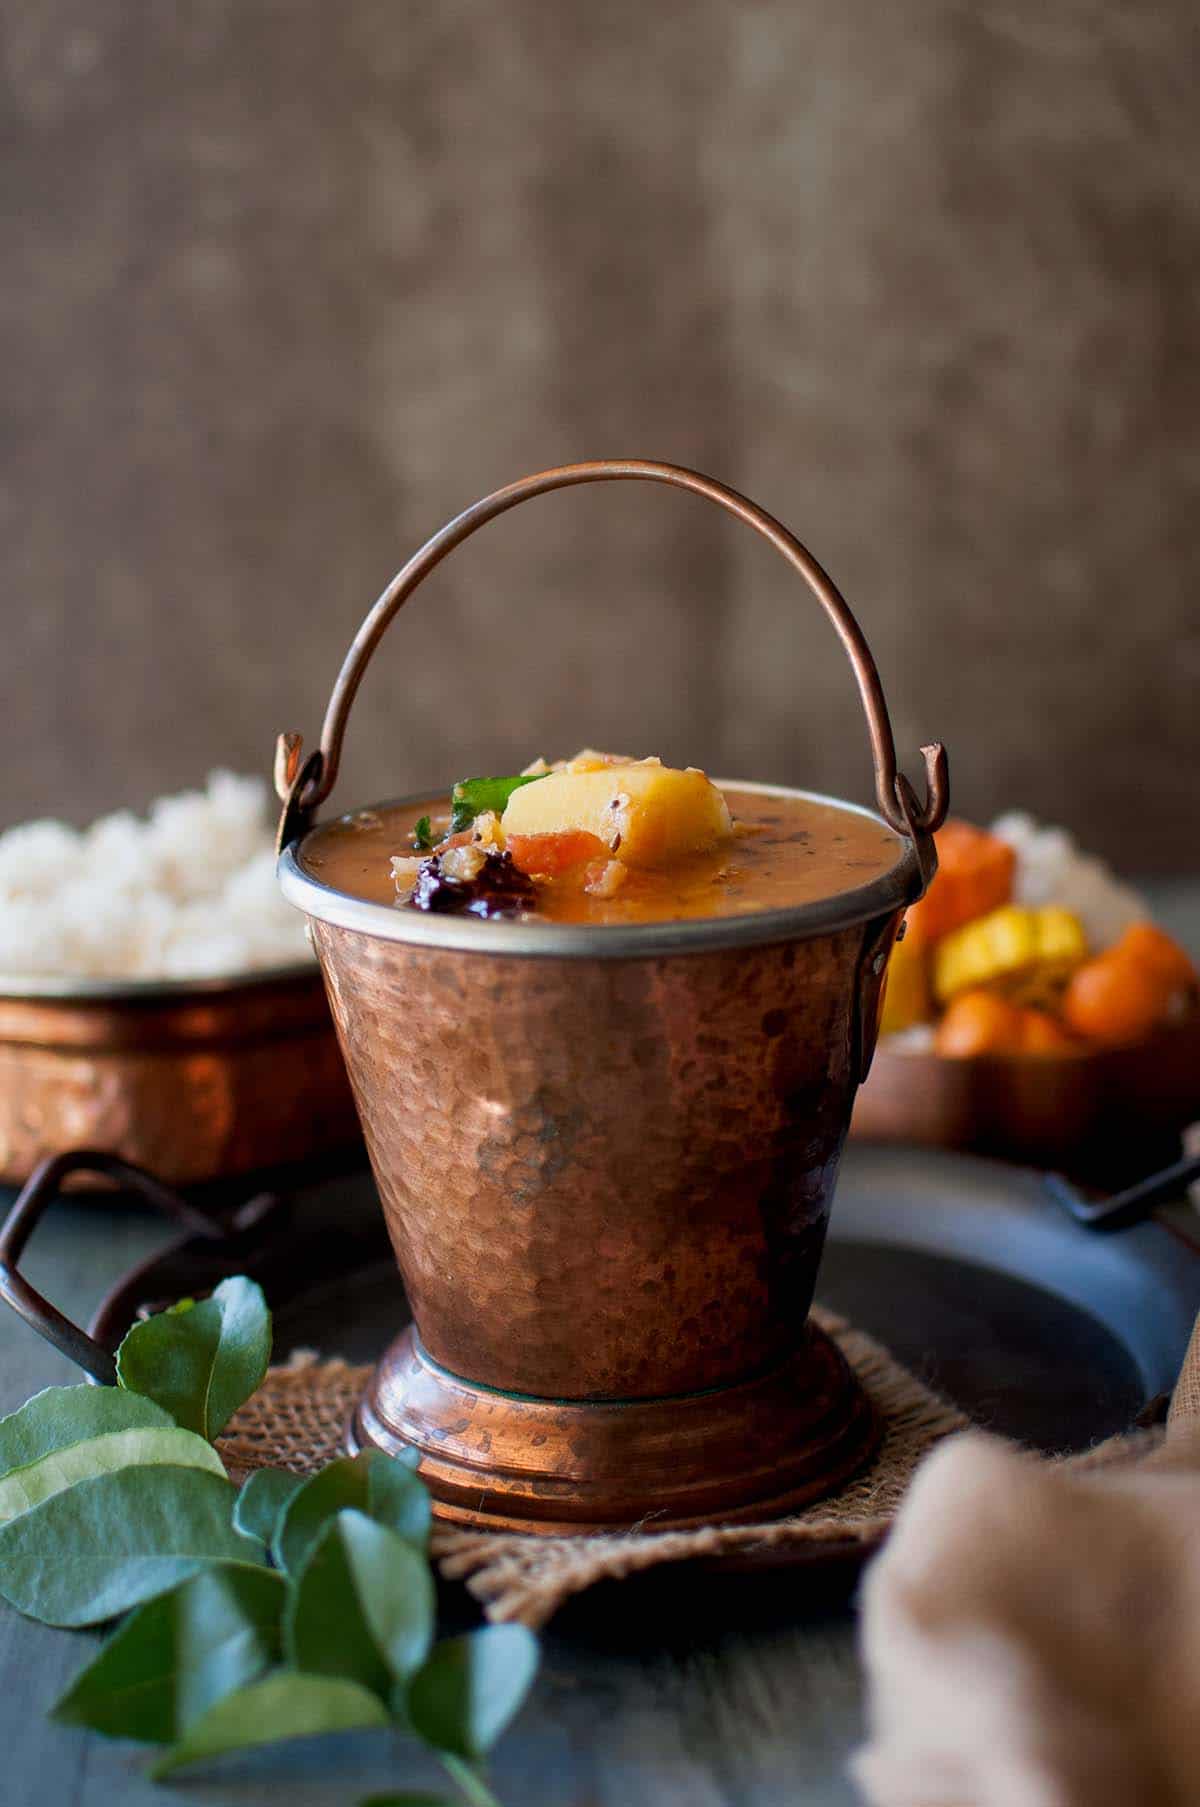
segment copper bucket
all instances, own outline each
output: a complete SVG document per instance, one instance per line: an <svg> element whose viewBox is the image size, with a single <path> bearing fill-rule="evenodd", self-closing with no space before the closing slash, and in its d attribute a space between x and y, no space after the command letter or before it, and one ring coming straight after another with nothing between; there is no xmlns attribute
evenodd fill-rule
<svg viewBox="0 0 1200 1807"><path fill-rule="evenodd" d="M830 1342L806 1323L854 1093L871 1063L888 955L905 905L919 897L934 869L932 833L946 814L946 762L940 746L925 748L929 793L923 808L901 774L875 662L847 605L807 551L768 514L713 480L666 464L609 460L542 472L485 498L435 535L386 588L356 636L331 697L319 750L302 763L298 736L281 737L276 778L284 801L279 872L285 895L308 915L413 1321L385 1353L354 1421L356 1442L416 1449L442 1518L462 1524L549 1530L646 1522L664 1526L788 1510L831 1489L864 1461L877 1434L870 1406ZM304 868L304 835L335 782L347 714L366 664L395 613L439 560L484 523L526 499L567 485L624 478L670 483L713 501L763 534L809 585L839 634L855 669L872 739L879 813L899 837L897 864L880 879L831 899L755 916L601 928L430 915L359 900L324 886Z"/></svg>

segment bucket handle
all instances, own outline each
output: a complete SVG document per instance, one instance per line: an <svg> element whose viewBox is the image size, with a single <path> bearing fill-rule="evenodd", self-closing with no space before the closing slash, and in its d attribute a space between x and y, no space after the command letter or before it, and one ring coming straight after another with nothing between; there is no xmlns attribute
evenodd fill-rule
<svg viewBox="0 0 1200 1807"><path fill-rule="evenodd" d="M880 677L866 638L844 598L809 551L771 515L731 488L701 473L666 463L633 459L591 461L558 467L525 477L476 502L433 535L387 585L363 622L346 655L325 714L319 748L302 761L302 737L293 733L278 736L274 784L283 805L278 842L281 849L307 829L317 808L330 796L337 778L348 715L370 659L392 619L422 581L455 548L485 524L531 497L578 484L628 479L666 483L706 498L759 532L804 579L834 626L853 668L868 725L873 757L878 809L891 828L914 843L925 879L933 869L931 836L945 818L949 802L947 758L940 742L922 747L928 792L921 806L906 776L897 769L894 738Z"/></svg>

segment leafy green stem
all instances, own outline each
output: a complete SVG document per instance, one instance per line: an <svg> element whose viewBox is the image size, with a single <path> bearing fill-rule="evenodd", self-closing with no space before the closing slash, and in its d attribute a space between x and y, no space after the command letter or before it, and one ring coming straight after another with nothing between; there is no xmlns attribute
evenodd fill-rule
<svg viewBox="0 0 1200 1807"><path fill-rule="evenodd" d="M444 1767L472 1807L503 1807L476 1769L457 1755L441 1752L439 1757Z"/></svg>

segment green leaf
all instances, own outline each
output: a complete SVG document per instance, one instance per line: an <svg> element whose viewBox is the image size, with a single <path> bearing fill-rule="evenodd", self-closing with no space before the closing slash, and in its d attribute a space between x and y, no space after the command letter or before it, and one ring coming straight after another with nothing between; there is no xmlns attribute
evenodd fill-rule
<svg viewBox="0 0 1200 1807"><path fill-rule="evenodd" d="M325 1527L292 1585L284 1625L285 1651L292 1666L307 1673L345 1677L387 1699L395 1681L405 1681L420 1668L432 1644L435 1609L434 1583L425 1557L400 1535L356 1510L343 1510Z"/></svg>
<svg viewBox="0 0 1200 1807"><path fill-rule="evenodd" d="M427 1488L406 1460L392 1458L381 1452L373 1452L369 1470L367 1511L372 1518L387 1526L421 1550L427 1549L431 1524L431 1499Z"/></svg>
<svg viewBox="0 0 1200 1807"><path fill-rule="evenodd" d="M358 1807L454 1807L447 1797L424 1791L400 1791L379 1793L366 1797L358 1803Z"/></svg>
<svg viewBox="0 0 1200 1807"><path fill-rule="evenodd" d="M272 1554L277 1565L291 1574L297 1573L327 1521L346 1508L359 1510L423 1548L427 1542L430 1514L428 1492L404 1459L394 1459L374 1450L336 1459L303 1483L286 1505L272 1538Z"/></svg>
<svg viewBox="0 0 1200 1807"><path fill-rule="evenodd" d="M202 1469L224 1478L224 1470L217 1452L203 1439L169 1424L164 1428L136 1428L110 1432L53 1451L23 1467L12 1469L0 1481L0 1527L73 1485L123 1468L162 1465Z"/></svg>
<svg viewBox="0 0 1200 1807"><path fill-rule="evenodd" d="M266 1372L271 1350L271 1318L260 1287L241 1275L221 1282L207 1301L159 1314L133 1327L126 1335L117 1353L118 1382L123 1388L154 1400L165 1408L178 1424L213 1440L240 1406L258 1388Z"/></svg>
<svg viewBox="0 0 1200 1807"><path fill-rule="evenodd" d="M450 1753L440 1752L440 1759L448 1774L455 1780L465 1800L471 1803L471 1807L503 1807L488 1786L480 1770L476 1765Z"/></svg>
<svg viewBox="0 0 1200 1807"><path fill-rule="evenodd" d="M56 1625L73 1626L101 1623L168 1589L210 1562L228 1561L254 1567L256 1546L233 1528L231 1517L234 1489L229 1481L197 1468L156 1466L119 1469L75 1484L0 1527L0 1593L25 1615Z"/></svg>
<svg viewBox="0 0 1200 1807"><path fill-rule="evenodd" d="M423 815L415 824L411 832L411 837L415 850L422 852L431 850L434 844L433 840L431 819L429 815Z"/></svg>
<svg viewBox="0 0 1200 1807"><path fill-rule="evenodd" d="M84 1725L110 1736L170 1744L222 1697L263 1675L280 1657L280 1619L287 1587L282 1578L270 1570L220 1566L202 1571L139 1608L117 1630L51 1710L59 1722Z"/></svg>
<svg viewBox="0 0 1200 1807"><path fill-rule="evenodd" d="M538 1641L528 1629L517 1625L496 1625L439 1643L409 1686L406 1709L414 1730L433 1747L475 1762L485 1754L518 1711L538 1671Z"/></svg>
<svg viewBox="0 0 1200 1807"><path fill-rule="evenodd" d="M472 825L478 815L490 811L501 815L514 791L547 775L543 773L500 777L484 777L469 779L454 785L451 798L452 808L451 833L459 833Z"/></svg>
<svg viewBox="0 0 1200 1807"><path fill-rule="evenodd" d="M293 1495L304 1483L304 1477L286 1470L267 1467L252 1472L241 1488L234 1508L233 1521L238 1530L269 1545L283 1511Z"/></svg>
<svg viewBox="0 0 1200 1807"><path fill-rule="evenodd" d="M304 1482L291 1498L276 1526L271 1548L276 1566L294 1575L303 1564L327 1522L344 1508L367 1509L371 1451L356 1456L338 1458Z"/></svg>
<svg viewBox="0 0 1200 1807"><path fill-rule="evenodd" d="M387 1725L387 1713L381 1702L368 1691L349 1681L280 1671L228 1695L214 1705L152 1769L152 1778L159 1779L188 1763L289 1738Z"/></svg>
<svg viewBox="0 0 1200 1807"><path fill-rule="evenodd" d="M27 1466L52 1452L90 1438L125 1429L169 1427L173 1422L169 1414L150 1400L117 1389L83 1384L48 1388L32 1397L21 1408L0 1420L0 1476L14 1468Z"/></svg>

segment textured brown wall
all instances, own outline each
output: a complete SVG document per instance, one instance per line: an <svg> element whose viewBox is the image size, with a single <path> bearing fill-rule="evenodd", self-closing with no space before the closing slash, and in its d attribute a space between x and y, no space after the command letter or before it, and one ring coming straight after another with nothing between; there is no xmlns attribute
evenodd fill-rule
<svg viewBox="0 0 1200 1807"><path fill-rule="evenodd" d="M6 9L0 297L3 421L0 554L6 657L0 814L87 813L193 781L214 761L263 770L277 728L315 730L335 668L365 606L419 539L474 496L526 470L571 457L637 453L695 463L747 489L807 538L858 608L884 670L902 750L935 733L951 747L958 807L978 814L1018 802L1065 821L1134 868L1199 866L1196 693L1200 672L1200 368L1196 309L1200 277L1200 18L1193 0L1130 7L1084 0L799 0L634 4L229 0L132 8L120 0L40 0ZM692 499L629 486L534 502L458 554L401 620L360 697L340 797L350 801L591 741L868 796L866 738L830 631L763 547Z"/></svg>

